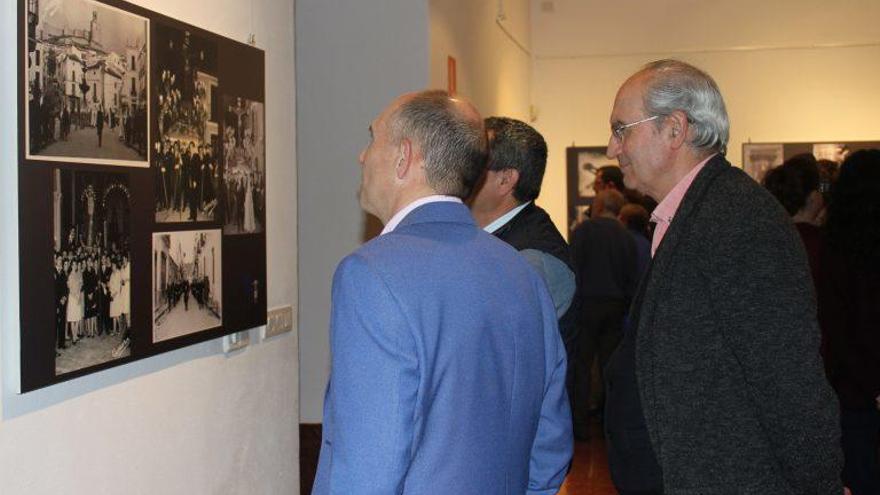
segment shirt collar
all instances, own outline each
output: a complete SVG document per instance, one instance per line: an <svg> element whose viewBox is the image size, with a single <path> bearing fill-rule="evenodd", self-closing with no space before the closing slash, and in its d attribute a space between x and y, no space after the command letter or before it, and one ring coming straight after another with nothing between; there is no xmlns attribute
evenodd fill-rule
<svg viewBox="0 0 880 495"><path fill-rule="evenodd" d="M532 202L530 201L518 206L512 209L483 228L484 231L491 234L495 232L505 225L527 206Z"/></svg>
<svg viewBox="0 0 880 495"><path fill-rule="evenodd" d="M673 219L686 193L696 176L709 160L717 154L713 154L708 157L696 165L688 174L683 177L655 208L651 216L651 221L655 223L660 223L669 224Z"/></svg>
<svg viewBox="0 0 880 495"><path fill-rule="evenodd" d="M422 197L410 203L394 215L384 227L380 235L393 231L408 214L418 207L429 203L438 202L449 202L462 203L461 199L453 196L443 195L432 195L430 196Z"/></svg>

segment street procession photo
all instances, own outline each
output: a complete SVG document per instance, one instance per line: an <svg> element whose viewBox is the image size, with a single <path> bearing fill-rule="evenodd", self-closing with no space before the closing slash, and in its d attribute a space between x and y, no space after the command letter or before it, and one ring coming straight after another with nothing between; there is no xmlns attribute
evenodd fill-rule
<svg viewBox="0 0 880 495"><path fill-rule="evenodd" d="M24 55L26 62L25 78L26 92L25 110L26 154L27 159L108 165L148 167L149 105L149 23L147 19L102 3L85 0L36 0L29 2L33 8L24 19L28 35Z"/></svg>

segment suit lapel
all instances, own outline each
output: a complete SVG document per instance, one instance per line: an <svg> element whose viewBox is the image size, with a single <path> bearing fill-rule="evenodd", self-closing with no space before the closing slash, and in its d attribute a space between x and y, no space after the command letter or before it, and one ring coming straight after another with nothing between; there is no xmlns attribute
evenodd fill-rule
<svg viewBox="0 0 880 495"><path fill-rule="evenodd" d="M708 162L696 177L684 197L663 239L650 263L648 271L642 280L631 310L631 321L636 327L636 348L635 355L637 379L639 383L639 391L648 430L657 457L662 467L662 443L656 430L652 425L656 425L657 418L653 416L656 397L651 378L656 357L653 343L656 336L653 330L656 309L658 302L655 295L665 293L664 285L669 281L668 272L673 268L674 256L677 247L688 235L692 227L690 219L698 210L715 179L730 165L723 156L719 155Z"/></svg>

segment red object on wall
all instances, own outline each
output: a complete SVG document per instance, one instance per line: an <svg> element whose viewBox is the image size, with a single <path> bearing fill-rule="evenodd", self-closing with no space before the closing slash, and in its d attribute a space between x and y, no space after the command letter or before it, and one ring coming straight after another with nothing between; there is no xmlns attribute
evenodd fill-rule
<svg viewBox="0 0 880 495"><path fill-rule="evenodd" d="M455 95L457 91L457 81L456 60L453 56L448 56L448 62L447 66L448 70L448 91L451 95Z"/></svg>

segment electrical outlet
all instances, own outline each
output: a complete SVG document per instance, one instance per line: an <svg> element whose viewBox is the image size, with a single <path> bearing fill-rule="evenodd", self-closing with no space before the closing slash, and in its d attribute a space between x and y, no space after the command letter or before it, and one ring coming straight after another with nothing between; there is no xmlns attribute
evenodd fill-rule
<svg viewBox="0 0 880 495"><path fill-rule="evenodd" d="M291 305L285 305L268 310L267 315L267 321L265 326L262 330L262 338L265 339L293 330L293 309Z"/></svg>

